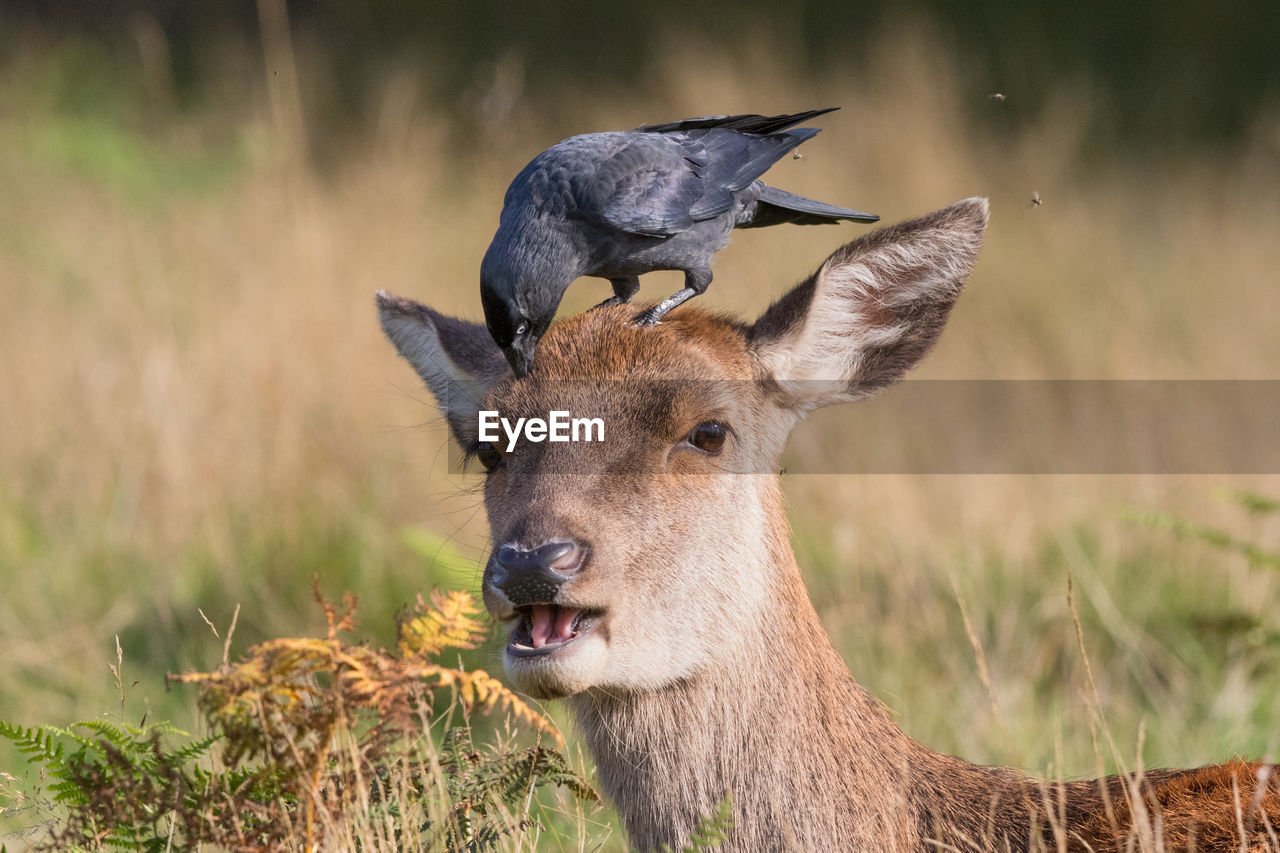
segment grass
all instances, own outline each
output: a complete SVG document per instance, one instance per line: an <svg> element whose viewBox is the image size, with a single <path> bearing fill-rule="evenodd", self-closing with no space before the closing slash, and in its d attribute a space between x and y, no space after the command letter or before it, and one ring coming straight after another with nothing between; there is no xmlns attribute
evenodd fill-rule
<svg viewBox="0 0 1280 853"><path fill-rule="evenodd" d="M316 630L309 583L359 592L363 614L390 614L429 586L476 590L488 535L474 479L448 474L443 426L376 326L371 292L382 287L476 318L476 274L508 180L534 152L574 132L716 111L777 111L840 103L802 159L780 162L770 178L784 188L878 212L890 223L977 193L992 197L993 221L981 259L940 346L918 375L936 378L1276 378L1280 208L1277 115L1260 116L1255 137L1177 160L1120 153L1110 160L1082 157L1090 134L1106 130L1086 91L1063 88L1031 122L1012 124L991 115L1001 105L966 87L963 61L919 36L891 36L858 78L797 79L782 60L762 51L749 69L704 45L656 60L651 89L601 103L582 91L559 93L555 122L519 110L492 121L425 106L409 77L391 75L372 122L322 174L302 165L296 118L269 105L270 79L233 109L136 119L129 102L100 112L31 84L51 67L39 56L0 71L0 150L0 549L0 720L64 724L120 707L108 666L122 641L127 719L195 720L194 692L160 690L165 672L214 667L222 653L197 608L222 629L241 606L233 654L267 638ZM1238 754L1276 757L1280 727L1276 601L1280 575L1245 558L1131 520L1134 507L1188 518L1274 550L1280 523L1219 498L1222 487L1280 495L1275 477L802 476L785 478L796 549L827 628L856 676L890 707L908 733L934 748L1068 778L1094 773L1099 753L1065 587L1072 575L1106 721L1122 754L1150 766L1202 764ZM750 231L723 252L705 304L751 317L861 227ZM573 287L562 310L580 311L602 298L604 283ZM469 654L468 666L498 671L492 642ZM957 599L962 599L992 687L985 687ZM643 295L666 294L674 277L649 276ZM381 617L369 619L378 642L391 642ZM478 125L485 138L460 145Z"/></svg>

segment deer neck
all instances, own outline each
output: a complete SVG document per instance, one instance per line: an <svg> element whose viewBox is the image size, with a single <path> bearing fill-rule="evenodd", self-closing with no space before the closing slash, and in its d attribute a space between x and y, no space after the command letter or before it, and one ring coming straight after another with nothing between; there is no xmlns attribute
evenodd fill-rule
<svg viewBox="0 0 1280 853"><path fill-rule="evenodd" d="M623 818L631 844L643 851L666 843L677 850L728 795L732 796L735 831L725 850L824 849L835 838L850 850L934 850L937 838L956 842L998 836L1000 849L1026 849L1029 822L1024 779L1012 770L976 766L917 744L895 725L878 702L854 680L830 642L807 595L782 522L765 533L775 585L769 592L772 618L758 630L745 626L739 643L707 669L658 690L621 693L596 689L572 698L573 713L599 769L601 785ZM1000 817L992 825L993 807Z"/></svg>
<svg viewBox="0 0 1280 853"><path fill-rule="evenodd" d="M632 844L643 850L664 843L680 848L701 819L732 794L736 829L729 850L820 849L822 838L862 839L870 850L893 835L912 833L906 798L892 780L903 776L902 757L910 741L851 676L831 645L806 594L783 525L779 524L764 537L772 564L765 576L777 579L768 596L768 621L758 626L744 625L738 642L706 669L661 689L620 694L603 690L591 690L572 699L575 717L599 768L602 786L620 812Z"/></svg>

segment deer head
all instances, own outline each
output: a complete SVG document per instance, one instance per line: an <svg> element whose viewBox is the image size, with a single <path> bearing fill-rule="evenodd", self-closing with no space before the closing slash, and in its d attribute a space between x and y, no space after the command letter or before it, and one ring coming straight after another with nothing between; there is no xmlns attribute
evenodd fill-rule
<svg viewBox="0 0 1280 853"><path fill-rule="evenodd" d="M483 576L487 609L510 630L503 665L514 687L539 698L561 697L597 689L625 693L653 690L790 644L796 609L808 605L790 550L774 466L792 427L814 408L862 398L899 380L934 344L976 258L989 213L984 199L969 199L923 218L874 232L843 247L749 326L686 307L650 329L631 325L634 307L599 308L559 322L545 334L532 373L517 381L483 325L452 319L408 299L378 293L382 328L440 403L457 443L486 469L484 491L493 549ZM479 411L494 410L511 421L561 411L604 420L604 442L520 443L512 449L480 441Z"/></svg>

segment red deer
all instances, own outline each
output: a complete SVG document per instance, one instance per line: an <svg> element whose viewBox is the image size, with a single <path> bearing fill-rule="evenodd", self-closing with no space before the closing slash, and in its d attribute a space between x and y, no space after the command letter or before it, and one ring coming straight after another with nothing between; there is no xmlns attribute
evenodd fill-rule
<svg viewBox="0 0 1280 853"><path fill-rule="evenodd" d="M484 571L484 603L509 632L503 666L514 687L536 698L566 698L634 847L685 844L703 817L731 794L735 830L725 849L734 851L927 850L1280 850L1280 788L1269 764L1243 763L1078 782L1041 783L1009 768L980 766L928 749L905 734L850 674L819 623L791 548L774 468L792 426L814 408L859 399L900 379L934 344L974 262L989 218L986 201L972 198L917 220L885 228L847 244L749 326L687 306L650 329L635 327L629 306L599 308L552 325L529 377L516 380L483 326L449 318L407 299L379 293L382 328L438 399L457 442L487 468L484 495L494 549ZM603 417L608 428L603 443L480 443L476 424L481 409L528 417L558 410Z"/></svg>

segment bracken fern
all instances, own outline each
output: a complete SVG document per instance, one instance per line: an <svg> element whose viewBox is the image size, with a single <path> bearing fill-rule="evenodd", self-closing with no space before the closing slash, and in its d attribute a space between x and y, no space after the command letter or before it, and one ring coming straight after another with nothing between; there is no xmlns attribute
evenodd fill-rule
<svg viewBox="0 0 1280 853"><path fill-rule="evenodd" d="M199 686L198 704L212 734L197 739L165 723L136 727L98 718L67 727L0 725L0 736L11 740L48 782L28 792L5 791L17 806L41 812L47 823L38 845L44 849L184 850L208 843L234 850L481 850L497 848L540 826L530 799L538 788L560 785L576 798L593 802L599 798L559 752L564 742L548 720L483 671L446 667L430 659L447 649L472 649L483 636L480 608L467 592L436 592L399 618L397 652L347 643L342 636L352 630L356 599L348 593L338 608L317 592L329 624L325 637L273 639L251 647L241 660L211 671L170 675L171 681ZM467 721L472 712L498 709L552 743L517 749L509 743L475 744Z"/></svg>

